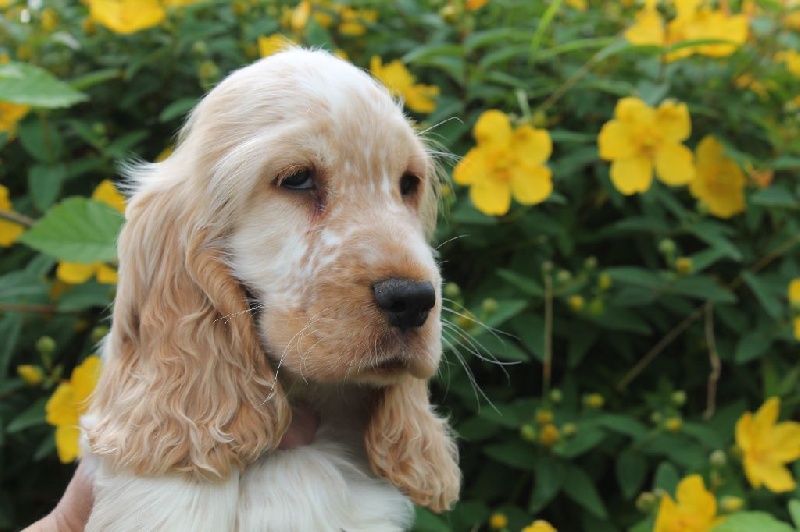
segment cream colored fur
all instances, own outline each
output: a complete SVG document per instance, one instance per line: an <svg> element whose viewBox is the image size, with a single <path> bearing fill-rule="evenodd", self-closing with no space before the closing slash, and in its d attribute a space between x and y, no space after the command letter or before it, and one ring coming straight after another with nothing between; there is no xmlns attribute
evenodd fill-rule
<svg viewBox="0 0 800 532"><path fill-rule="evenodd" d="M410 527L414 502L442 512L457 499L460 481L456 447L447 425L430 406L426 382L436 373L441 353L441 279L427 240L435 221L437 179L425 147L386 90L362 71L324 52L292 49L234 72L200 102L183 129L178 147L166 161L130 169L132 193L119 243L120 277L111 330L103 348L104 369L90 410L82 421L88 458L95 466L95 505L87 530L348 530L400 530ZM395 277L432 282L437 300L424 326L403 332L391 326L373 300L372 283ZM288 451L276 449L291 420L291 405L299 401L312 407L322 421L312 445ZM294 191L278 185L280 180L304 168L314 174L314 191ZM419 185L410 193L400 194L404 174ZM258 301L253 311L248 294Z"/></svg>

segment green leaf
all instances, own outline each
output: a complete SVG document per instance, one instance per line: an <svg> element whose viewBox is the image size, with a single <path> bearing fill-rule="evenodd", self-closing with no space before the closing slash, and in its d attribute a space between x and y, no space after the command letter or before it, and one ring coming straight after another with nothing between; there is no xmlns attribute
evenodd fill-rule
<svg viewBox="0 0 800 532"><path fill-rule="evenodd" d="M58 306L59 310L68 312L75 311L82 311L94 307L107 307L111 301L113 286L90 281L73 287L70 289L59 298Z"/></svg>
<svg viewBox="0 0 800 532"><path fill-rule="evenodd" d="M648 469L647 464L647 460L640 454L636 452L628 450L621 453L616 463L616 473L617 479L624 497L630 500L639 492L647 474Z"/></svg>
<svg viewBox="0 0 800 532"><path fill-rule="evenodd" d="M727 517L724 522L713 528L711 532L795 532L794 528L785 523L779 521L769 514L762 512L740 512Z"/></svg>
<svg viewBox="0 0 800 532"><path fill-rule="evenodd" d="M581 455L596 447L605 439L606 434L601 430L594 428L579 425L578 430L574 435L568 438L564 438L554 446L553 451L558 455L567 458L573 458Z"/></svg>
<svg viewBox="0 0 800 532"><path fill-rule="evenodd" d="M159 122L167 122L183 116L197 104L198 100L195 98L183 98L173 102L163 109L159 116Z"/></svg>
<svg viewBox="0 0 800 532"><path fill-rule="evenodd" d="M26 152L38 160L45 163L52 164L56 163L59 159L63 151L63 144L62 137L54 126L48 122L39 120L37 121L28 121L20 125L18 129L19 139Z"/></svg>
<svg viewBox="0 0 800 532"><path fill-rule="evenodd" d="M580 468L570 465L566 470L562 489L568 497L597 517L602 518L607 518L607 513L604 505L591 477Z"/></svg>
<svg viewBox="0 0 800 532"><path fill-rule="evenodd" d="M788 510L794 524L796 528L800 529L800 500L794 499L789 501L788 506Z"/></svg>
<svg viewBox="0 0 800 532"><path fill-rule="evenodd" d="M750 201L754 204L772 208L781 208L800 209L800 201L797 197L793 195L791 191L781 184L774 184L770 186L759 190L750 197Z"/></svg>
<svg viewBox="0 0 800 532"><path fill-rule="evenodd" d="M653 489L660 489L670 493L674 493L680 479L680 476L675 466L668 462L662 462L656 470L655 476L653 484Z"/></svg>
<svg viewBox="0 0 800 532"><path fill-rule="evenodd" d="M780 319L782 312L782 306L780 301L768 285L763 282L759 277L748 271L742 271L742 277L745 282L759 301L762 306L769 316L776 320Z"/></svg>
<svg viewBox="0 0 800 532"><path fill-rule="evenodd" d="M29 191L34 204L37 209L42 212L46 211L58 197L61 191L62 184L66 175L66 168L63 164L51 165L36 164L30 167L28 175Z"/></svg>
<svg viewBox="0 0 800 532"><path fill-rule="evenodd" d="M416 513L414 526L412 530L416 532L449 532L450 528L446 521L442 517L438 516L426 508L416 506L415 509Z"/></svg>
<svg viewBox="0 0 800 532"><path fill-rule="evenodd" d="M87 198L73 197L65 200L53 207L34 226L20 237L21 242L41 252L66 261L87 263L113 261L116 257L116 237L124 222L123 216L108 205Z"/></svg>
<svg viewBox="0 0 800 532"><path fill-rule="evenodd" d="M534 487L529 501L528 510L534 514L538 512L550 502L559 492L563 486L564 478L564 463L550 456L544 455L537 455L534 459Z"/></svg>
<svg viewBox="0 0 800 532"><path fill-rule="evenodd" d="M760 328L755 330L745 333L737 343L734 355L734 361L738 364L744 364L760 357L769 350L774 341L774 335L765 334Z"/></svg>
<svg viewBox="0 0 800 532"><path fill-rule="evenodd" d="M8 313L0 319L0 338L2 338L2 342L0 342L0 380L8 373L8 369L22 329L22 315L14 313Z"/></svg>
<svg viewBox="0 0 800 532"><path fill-rule="evenodd" d="M534 280L509 270L501 269L496 270L497 276L503 279L513 286L529 296L542 297L544 293L541 285Z"/></svg>
<svg viewBox="0 0 800 532"><path fill-rule="evenodd" d="M0 64L0 101L4 101L41 108L60 108L67 107L88 99L86 95L74 89L67 84L57 79L43 69L29 64L14 62L10 62L6 64Z"/></svg>
<svg viewBox="0 0 800 532"><path fill-rule="evenodd" d="M617 414L601 414L593 416L584 423L598 425L612 431L629 436L635 441L644 438L647 434L647 428L642 424L631 417Z"/></svg>
<svg viewBox="0 0 800 532"><path fill-rule="evenodd" d="M10 434L16 433L34 426L38 426L46 424L46 419L45 406L47 402L47 398L40 398L11 421L6 428L6 432Z"/></svg>
<svg viewBox="0 0 800 532"><path fill-rule="evenodd" d="M485 454L497 462L511 467L518 470L527 471L533 471L535 464L534 460L535 452L534 447L526 442L519 440L513 440L502 443L494 444L485 446L483 450Z"/></svg>

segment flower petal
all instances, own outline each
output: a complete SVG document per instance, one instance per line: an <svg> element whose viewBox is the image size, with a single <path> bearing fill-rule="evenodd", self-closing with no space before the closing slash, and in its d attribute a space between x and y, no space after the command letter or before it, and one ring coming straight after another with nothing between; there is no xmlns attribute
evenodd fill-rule
<svg viewBox="0 0 800 532"><path fill-rule="evenodd" d="M793 303L800 302L800 278L796 278L791 281L789 285L788 291L788 295L789 301Z"/></svg>
<svg viewBox="0 0 800 532"><path fill-rule="evenodd" d="M549 168L542 166L519 165L512 168L510 182L512 195L519 203L527 205L540 203L548 198L553 189L552 180L552 174Z"/></svg>
<svg viewBox="0 0 800 532"><path fill-rule="evenodd" d="M753 448L753 444L757 435L753 431L752 412L745 412L736 423L735 428L735 437L736 445L746 452Z"/></svg>
<svg viewBox="0 0 800 532"><path fill-rule="evenodd" d="M84 283L91 278L95 271L95 264L88 264L62 261L59 264L56 271L57 278L65 283L76 284Z"/></svg>
<svg viewBox="0 0 800 532"><path fill-rule="evenodd" d="M630 157L616 160L612 163L610 173L611 180L617 190L625 195L629 195L647 191L650 187L652 182L653 166L652 161L643 157Z"/></svg>
<svg viewBox="0 0 800 532"><path fill-rule="evenodd" d="M99 357L95 355L90 355L82 363L73 370L71 377L71 382L73 390L73 397L74 403L78 411L82 412L86 410L86 401L95 388L101 372L101 361Z"/></svg>
<svg viewBox="0 0 800 532"><path fill-rule="evenodd" d="M677 518L678 517L677 506L669 494L665 494L661 499L656 520L654 527L653 532L673 532L679 524Z"/></svg>
<svg viewBox="0 0 800 532"><path fill-rule="evenodd" d="M665 139L677 142L687 139L691 133L691 121L687 106L685 104L667 100L662 103L657 110L655 115L656 127Z"/></svg>
<svg viewBox="0 0 800 532"><path fill-rule="evenodd" d="M759 435L766 434L773 429L777 420L780 408L780 399L776 397L771 397L763 404L755 414L753 420L753 431Z"/></svg>
<svg viewBox="0 0 800 532"><path fill-rule="evenodd" d="M768 436L770 444L770 451L769 455L770 459L780 462L787 463L792 462L800 458L800 423L794 422L784 422L776 425Z"/></svg>
<svg viewBox="0 0 800 532"><path fill-rule="evenodd" d="M75 406L74 393L74 389L70 383L60 383L53 394L48 400L45 407L46 413L46 422L52 425L77 425L79 416Z"/></svg>
<svg viewBox="0 0 800 532"><path fill-rule="evenodd" d="M487 177L490 173L490 169L487 160L487 155L486 150L479 147L475 147L470 150L458 163L454 169L453 174L453 179L457 184L466 185L471 185Z"/></svg>
<svg viewBox="0 0 800 532"><path fill-rule="evenodd" d="M646 8L641 10L636 14L635 23L625 31L624 35L627 41L634 45L643 46L663 46L665 42L665 35L663 19L656 9L650 9Z"/></svg>
<svg viewBox="0 0 800 532"><path fill-rule="evenodd" d="M716 498L706 488L703 480L700 475L690 475L683 479L678 485L676 495L677 501L682 511L695 517L702 519L702 521L710 523L716 514Z"/></svg>
<svg viewBox="0 0 800 532"><path fill-rule="evenodd" d="M481 114L474 127L473 133L475 138L479 145L483 144L490 145L506 145L510 142L512 133L511 126L508 116L500 110L488 110Z"/></svg>
<svg viewBox="0 0 800 532"><path fill-rule="evenodd" d="M60 425L56 427L55 436L57 452L59 459L62 463L68 463L72 462L79 456L80 452L79 446L80 430L76 423L73 425Z"/></svg>
<svg viewBox="0 0 800 532"><path fill-rule="evenodd" d="M110 267L102 263L98 263L96 271L96 277L98 282L104 284L116 284L118 281L118 276L117 272L114 268Z"/></svg>
<svg viewBox="0 0 800 532"><path fill-rule="evenodd" d="M703 166L716 164L718 162L723 158L724 148L713 136L707 135L699 142L696 148L696 156L698 166Z"/></svg>
<svg viewBox="0 0 800 532"><path fill-rule="evenodd" d="M655 118L655 110L651 108L639 98L631 97L627 97L619 100L615 108L615 115L617 119L623 122L633 124L651 124Z"/></svg>
<svg viewBox="0 0 800 532"><path fill-rule="evenodd" d="M657 150L655 156L655 165L657 175L661 181L668 185L673 186L685 185L691 182L695 175L694 160L692 151L683 145L675 143L667 143L661 145Z"/></svg>
<svg viewBox="0 0 800 532"><path fill-rule="evenodd" d="M473 203L478 210L488 215L498 216L506 214L510 207L510 202L511 196L509 184L497 179L486 178L474 183L470 190L470 196Z"/></svg>
<svg viewBox="0 0 800 532"><path fill-rule="evenodd" d="M789 470L779 462L767 461L754 461L751 462L751 468L753 468L755 476L757 476L766 488L775 493L782 493L794 490L796 484Z"/></svg>
<svg viewBox="0 0 800 532"><path fill-rule="evenodd" d="M517 158L530 165L538 166L544 164L550 156L552 152L552 142L549 133L544 130L538 130L529 126L523 125L514 132L511 141L511 149Z"/></svg>
<svg viewBox="0 0 800 532"><path fill-rule="evenodd" d="M603 159L608 160L612 160L633 157L636 153L636 145L632 136L633 131L630 125L616 120L611 120L603 126L598 136L599 156Z"/></svg>

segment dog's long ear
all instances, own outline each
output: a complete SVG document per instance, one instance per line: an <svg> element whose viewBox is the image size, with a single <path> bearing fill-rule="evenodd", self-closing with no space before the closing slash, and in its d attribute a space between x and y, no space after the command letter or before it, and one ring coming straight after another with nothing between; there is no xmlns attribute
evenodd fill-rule
<svg viewBox="0 0 800 532"><path fill-rule="evenodd" d="M430 403L426 381L408 376L397 384L388 387L378 392L365 437L366 448L372 469L378 475L387 479L402 490L416 503L437 512L447 510L458 497L460 486L460 472L458 466L458 451L445 420L437 416Z"/></svg>
<svg viewBox="0 0 800 532"><path fill-rule="evenodd" d="M287 401L262 351L243 288L230 273L224 261L224 253L209 235L208 208L202 193L173 187L167 190L138 192L127 209L127 222L119 238L119 282L110 334L105 343L105 366L84 426L92 453L104 456L110 466L143 475L183 472L203 478L222 478L278 444L289 423L291 414Z"/></svg>

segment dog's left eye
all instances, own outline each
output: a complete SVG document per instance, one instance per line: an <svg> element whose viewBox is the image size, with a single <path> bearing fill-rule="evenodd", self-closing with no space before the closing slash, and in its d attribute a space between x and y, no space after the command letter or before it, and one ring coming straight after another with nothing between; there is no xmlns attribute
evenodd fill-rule
<svg viewBox="0 0 800 532"><path fill-rule="evenodd" d="M400 189L401 195L405 197L414 195L416 193L420 183L420 179L413 174L407 172L402 175L400 182Z"/></svg>
<svg viewBox="0 0 800 532"><path fill-rule="evenodd" d="M278 185L291 190L310 190L315 188L315 184L311 170L307 169L303 169L292 173L279 180Z"/></svg>

